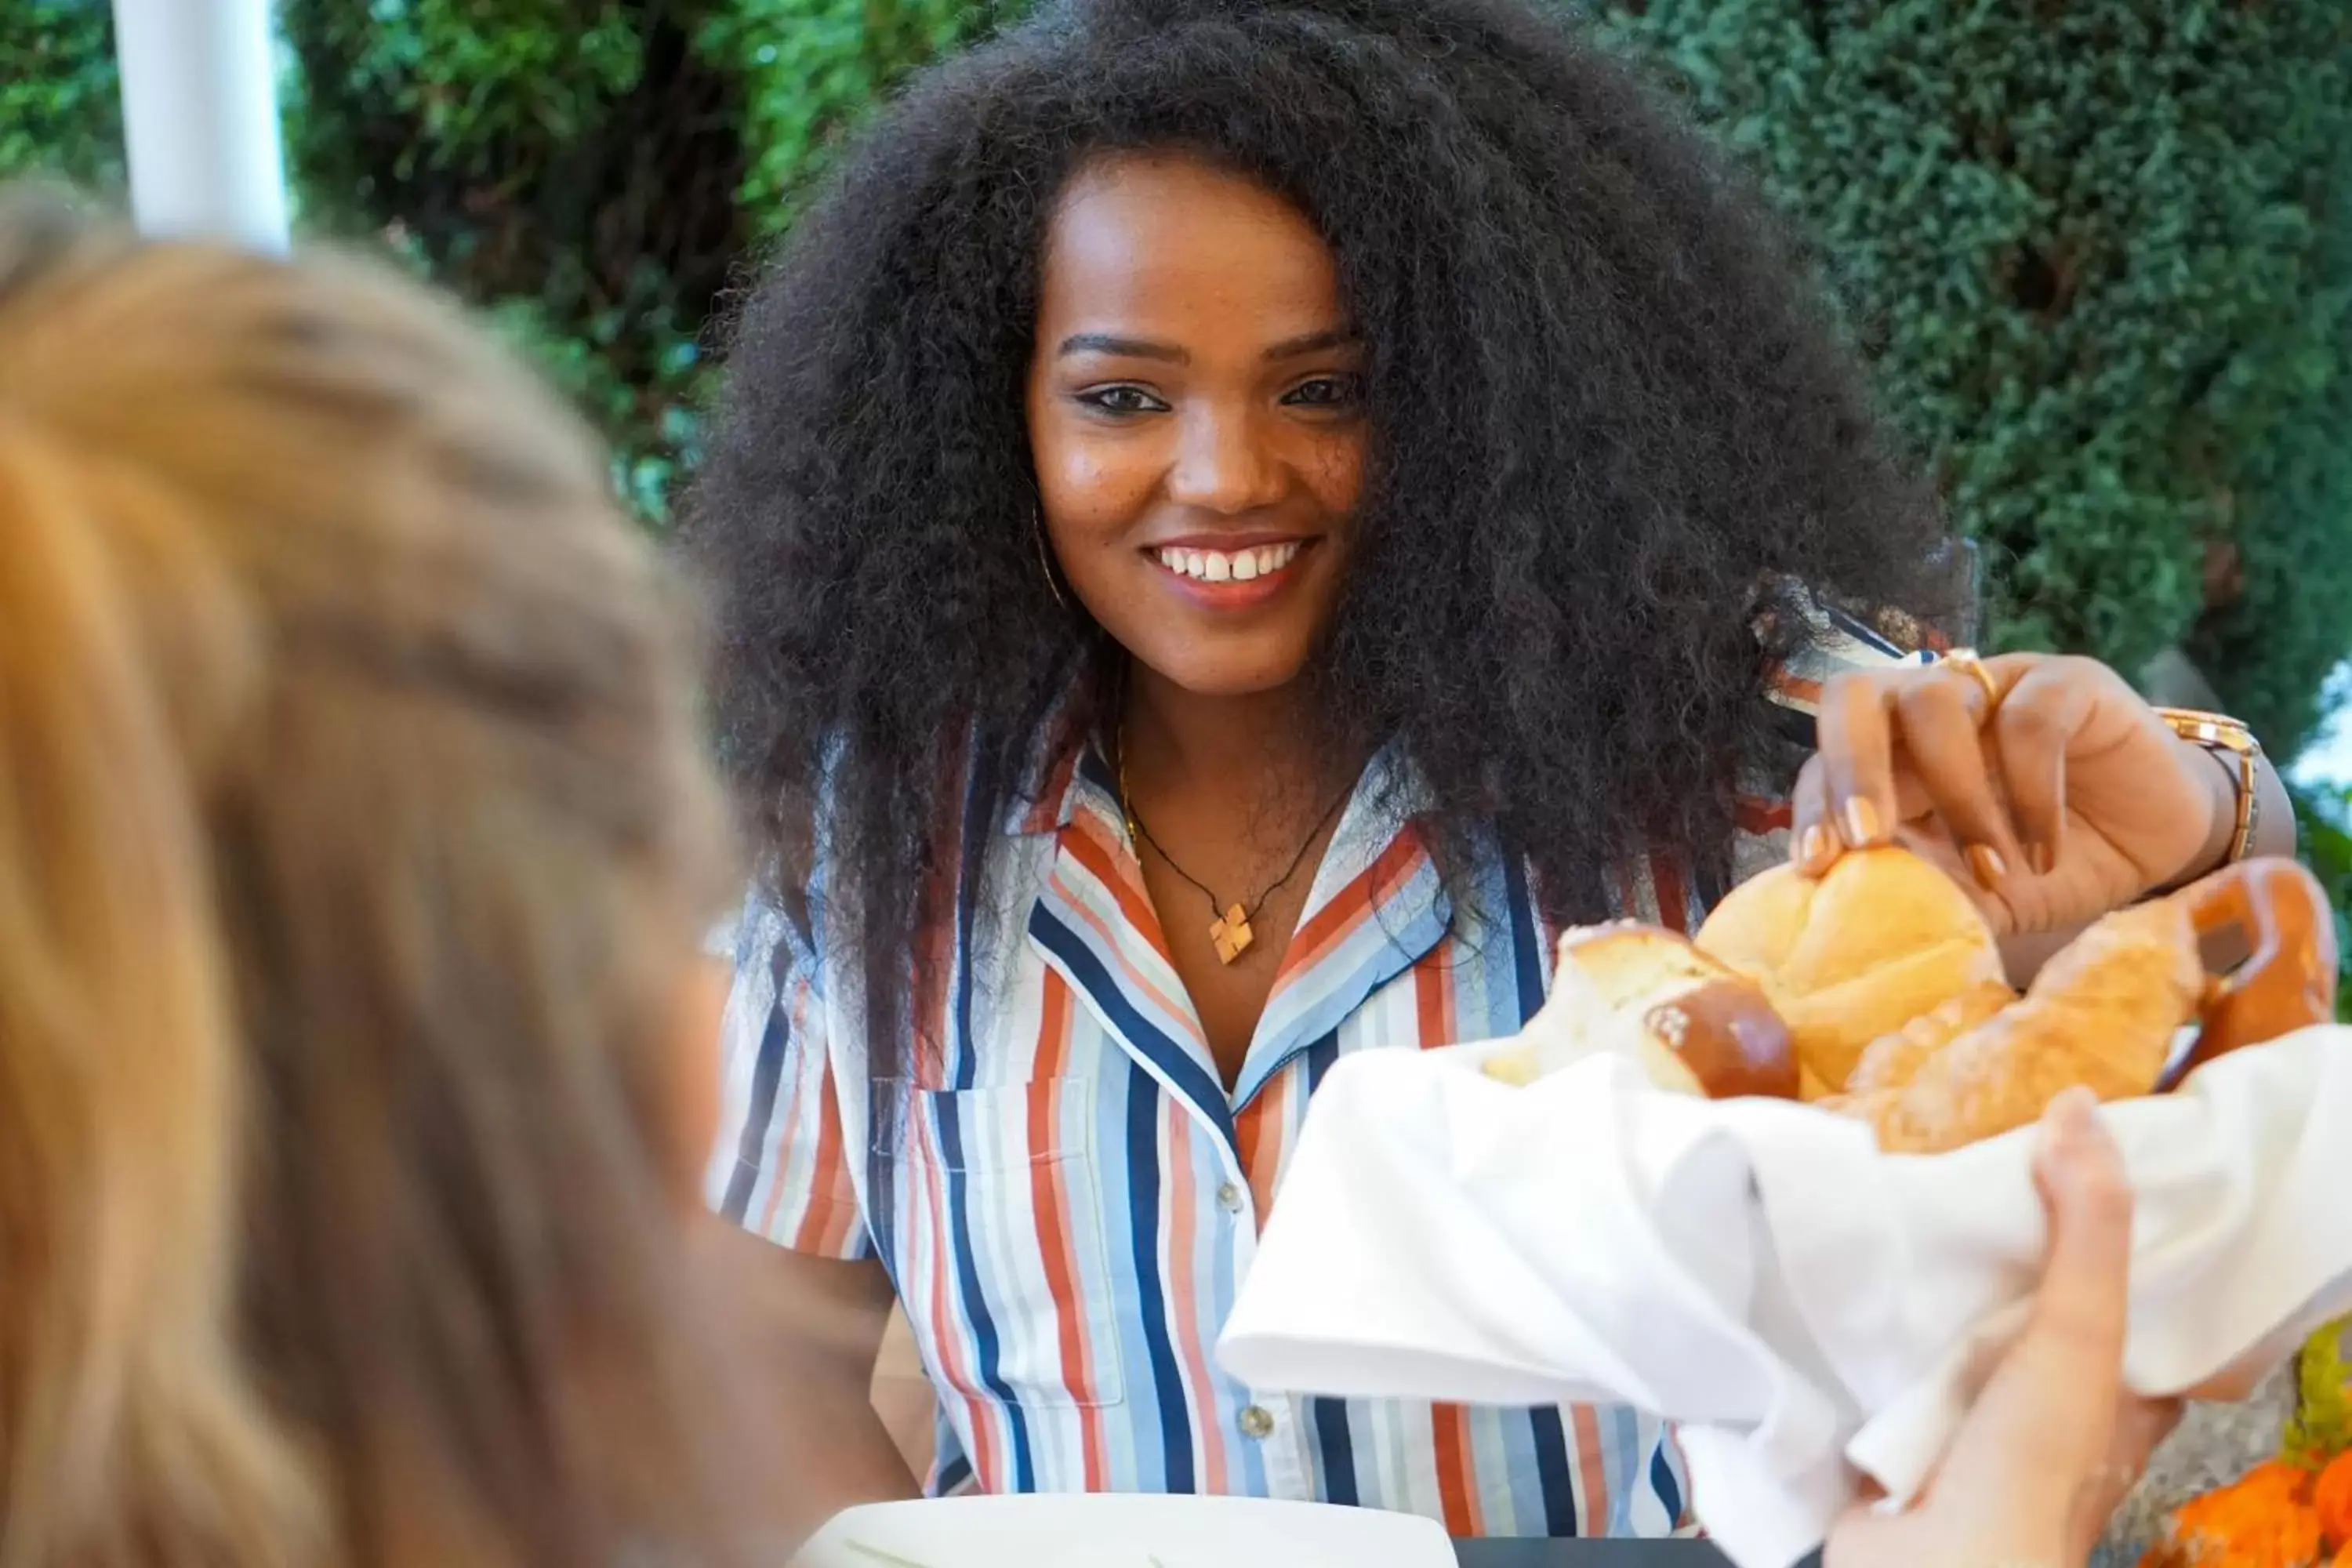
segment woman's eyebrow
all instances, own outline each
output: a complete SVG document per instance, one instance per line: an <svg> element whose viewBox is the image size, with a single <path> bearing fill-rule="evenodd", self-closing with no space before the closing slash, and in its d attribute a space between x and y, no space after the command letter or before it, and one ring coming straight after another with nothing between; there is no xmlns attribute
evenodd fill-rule
<svg viewBox="0 0 2352 1568"><path fill-rule="evenodd" d="M1109 333L1086 332L1066 337L1058 346L1057 358L1092 353L1115 357L1150 359L1179 364L1188 363L1190 356L1181 347ZM1261 358L1272 362L1360 344L1360 336L1349 328L1328 328L1279 342L1264 351Z"/></svg>
<svg viewBox="0 0 2352 1568"><path fill-rule="evenodd" d="M1190 357L1182 349L1170 345L1102 333L1078 333L1065 339L1057 349L1057 358L1089 353L1117 357L1151 359L1175 363L1185 363Z"/></svg>
<svg viewBox="0 0 2352 1568"><path fill-rule="evenodd" d="M1351 329L1330 328L1283 341L1266 349L1263 356L1267 361L1277 361L1343 347L1355 347L1360 344L1360 335Z"/></svg>

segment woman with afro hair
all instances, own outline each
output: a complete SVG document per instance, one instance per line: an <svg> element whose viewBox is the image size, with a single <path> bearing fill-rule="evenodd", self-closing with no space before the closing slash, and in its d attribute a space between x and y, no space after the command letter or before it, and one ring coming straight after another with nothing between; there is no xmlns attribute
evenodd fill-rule
<svg viewBox="0 0 2352 1568"><path fill-rule="evenodd" d="M1509 1034L1540 1005L1559 928L1623 915L1685 925L1761 854L1816 867L1900 835L1967 879L2019 960L2093 916L2293 833L2274 776L2247 825L2237 778L2095 663L1908 652L1891 605L1935 623L1954 575L1932 498L1882 445L1856 371L1759 204L1618 68L1561 26L1508 0L1070 0L922 76L848 151L744 310L693 530L719 600L725 744L756 805L761 876L737 940L724 1128L709 1192L745 1232L798 1416L829 1433L838 1501L910 1493L914 1483L867 1401L889 1306L902 1304L940 1405L929 1489L1239 1492L1422 1511L1465 1536L1665 1533L1686 1519L1684 1471L1668 1433L1631 1410L1454 1407L1294 1398L1227 1377L1213 1353L1311 1095L1339 1058Z"/></svg>

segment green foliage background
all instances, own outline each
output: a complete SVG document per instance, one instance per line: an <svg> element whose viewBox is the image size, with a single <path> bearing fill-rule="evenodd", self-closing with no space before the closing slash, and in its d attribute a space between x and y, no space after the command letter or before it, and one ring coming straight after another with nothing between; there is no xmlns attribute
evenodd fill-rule
<svg viewBox="0 0 2352 1568"><path fill-rule="evenodd" d="M1988 548L1999 644L2086 651L2132 669L2163 647L2186 647L2228 702L2286 754L2313 731L2324 678L2352 647L2352 5L2314 0L1556 0L1580 10L1753 168L1815 249L1895 421L1938 476L1956 521ZM906 71L996 26L1027 0L281 0L291 171L306 226L385 245L489 310L577 396L614 442L617 483L656 525L696 452L709 334L750 256L782 232L843 136ZM121 183L119 121L107 0L9 0L0 6L0 174L45 169L105 188Z"/></svg>
<svg viewBox="0 0 2352 1568"><path fill-rule="evenodd" d="M0 8L0 178L31 172L110 188L119 186L123 179L119 86L112 50L110 6L102 0L14 0Z"/></svg>
<svg viewBox="0 0 2352 1568"><path fill-rule="evenodd" d="M305 230L384 246L491 313L596 419L614 446L616 482L651 522L665 522L679 476L694 458L707 374L703 347L728 290L760 247L780 235L844 135L905 72L999 24L999 7L945 0L278 0L289 172ZM122 186L120 109L109 0L0 0L0 176L47 174L110 193Z"/></svg>
<svg viewBox="0 0 2352 1568"><path fill-rule="evenodd" d="M664 521L682 471L693 463L707 374L702 345L748 256L780 232L841 137L903 73L990 24L990 14L941 0L281 0L280 21L299 106L289 137L289 163L310 219L331 231L379 234L499 318L583 403L614 444L617 482L648 520Z"/></svg>
<svg viewBox="0 0 2352 1568"><path fill-rule="evenodd" d="M1597 8L1603 27L1667 79L1813 236L1895 418L1935 465L1955 520L1988 548L1997 595L1992 620L2001 645L2086 651L2135 669L2165 647L2187 645L2229 704L2284 750L2311 733L2322 680L2352 644L2352 8L2339 0L1621 0Z"/></svg>

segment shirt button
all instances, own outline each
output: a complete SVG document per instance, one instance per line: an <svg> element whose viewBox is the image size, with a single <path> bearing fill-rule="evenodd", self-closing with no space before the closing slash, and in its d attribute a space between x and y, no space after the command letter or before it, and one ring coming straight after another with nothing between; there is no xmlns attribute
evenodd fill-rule
<svg viewBox="0 0 2352 1568"><path fill-rule="evenodd" d="M1273 1415L1262 1406L1252 1405L1244 1408L1239 1414L1239 1428L1244 1436L1255 1440L1262 1440L1273 1435L1276 1424Z"/></svg>
<svg viewBox="0 0 2352 1568"><path fill-rule="evenodd" d="M1229 1214L1238 1214L1242 1208L1244 1200L1243 1192L1237 1184L1229 1180L1220 1184L1215 1193L1217 1204Z"/></svg>

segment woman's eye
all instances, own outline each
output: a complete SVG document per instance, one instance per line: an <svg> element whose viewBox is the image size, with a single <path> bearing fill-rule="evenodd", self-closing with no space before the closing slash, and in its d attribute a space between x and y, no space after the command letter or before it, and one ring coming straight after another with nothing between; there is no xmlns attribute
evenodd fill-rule
<svg viewBox="0 0 2352 1568"><path fill-rule="evenodd" d="M1166 411L1166 405L1144 389L1131 385L1114 385L1092 389L1079 395L1078 400L1088 406L1108 414L1127 416Z"/></svg>
<svg viewBox="0 0 2352 1568"><path fill-rule="evenodd" d="M1354 376L1328 375L1314 377L1301 383L1286 395L1285 401L1295 405L1319 408L1342 408L1353 406L1360 398L1360 380Z"/></svg>

